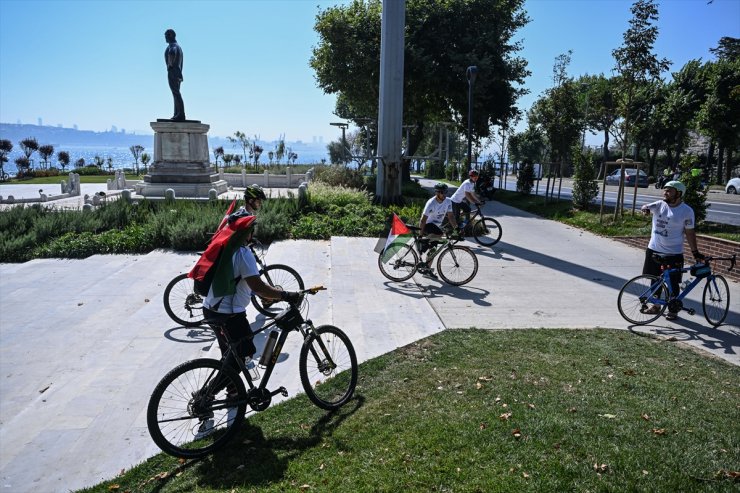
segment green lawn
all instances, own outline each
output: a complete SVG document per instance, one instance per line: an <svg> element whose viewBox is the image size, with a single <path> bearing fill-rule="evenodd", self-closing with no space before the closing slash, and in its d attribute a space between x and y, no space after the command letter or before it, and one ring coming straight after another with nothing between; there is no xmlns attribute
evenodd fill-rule
<svg viewBox="0 0 740 493"><path fill-rule="evenodd" d="M202 461L183 462L162 454L85 492L254 492L271 491L356 492L484 492L639 491L652 492L737 491L740 472L740 438L737 425L740 415L740 368L673 343L616 330L506 330L502 331L449 330L362 364L355 398L337 413L325 413L301 395L249 418L248 424L226 449Z"/></svg>

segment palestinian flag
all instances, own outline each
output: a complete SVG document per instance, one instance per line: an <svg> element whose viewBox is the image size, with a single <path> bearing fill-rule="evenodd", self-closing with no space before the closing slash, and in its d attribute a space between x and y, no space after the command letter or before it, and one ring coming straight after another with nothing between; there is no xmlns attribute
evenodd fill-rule
<svg viewBox="0 0 740 493"><path fill-rule="evenodd" d="M402 220L394 213L393 216L390 230L383 251L383 261L385 262L395 254L402 247L410 242L413 238L411 232Z"/></svg>

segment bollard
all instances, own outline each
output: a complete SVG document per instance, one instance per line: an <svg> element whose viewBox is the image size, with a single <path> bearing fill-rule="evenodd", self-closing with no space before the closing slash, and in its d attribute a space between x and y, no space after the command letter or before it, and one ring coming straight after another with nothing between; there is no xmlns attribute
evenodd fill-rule
<svg viewBox="0 0 740 493"><path fill-rule="evenodd" d="M213 201L217 200L218 196L218 192L214 189L210 189L208 193L208 199L209 201Z"/></svg>
<svg viewBox="0 0 740 493"><path fill-rule="evenodd" d="M131 191L127 189L124 189L121 194L121 198L128 203L130 203L132 202Z"/></svg>
<svg viewBox="0 0 740 493"><path fill-rule="evenodd" d="M89 203L85 203L83 206L83 210L85 211L89 211L94 209L93 208L92 204Z"/></svg>
<svg viewBox="0 0 740 493"><path fill-rule="evenodd" d="M169 188L165 190L165 200L166 202L170 202L174 201L176 197L175 190L171 188Z"/></svg>
<svg viewBox="0 0 740 493"><path fill-rule="evenodd" d="M298 199L299 207L304 208L308 203L308 187L306 182L304 182L299 185L298 190Z"/></svg>

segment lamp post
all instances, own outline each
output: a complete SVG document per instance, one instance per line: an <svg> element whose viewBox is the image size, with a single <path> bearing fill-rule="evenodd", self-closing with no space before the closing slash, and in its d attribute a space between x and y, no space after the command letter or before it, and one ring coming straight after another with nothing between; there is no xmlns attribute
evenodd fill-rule
<svg viewBox="0 0 740 493"><path fill-rule="evenodd" d="M329 125L341 128L342 132L342 155L343 163L346 167L347 160L346 155L346 146L345 131L348 127L348 124L344 122L334 122Z"/></svg>
<svg viewBox="0 0 740 493"><path fill-rule="evenodd" d="M472 167L472 92L478 70L476 66L469 66L466 71L466 75L468 82L468 123L467 127L468 133L468 146L467 150L468 166L469 171Z"/></svg>

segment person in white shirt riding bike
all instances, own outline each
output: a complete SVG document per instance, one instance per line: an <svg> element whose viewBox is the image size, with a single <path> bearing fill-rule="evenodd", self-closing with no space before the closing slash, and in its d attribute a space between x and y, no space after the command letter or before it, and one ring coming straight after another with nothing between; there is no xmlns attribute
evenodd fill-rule
<svg viewBox="0 0 740 493"><path fill-rule="evenodd" d="M422 265L418 270L423 273L432 273L429 264L429 259L434 250L429 247L445 234L441 227L446 217L452 227L457 230L457 222L452 209L452 201L445 195L449 187L444 183L437 183L434 187L435 195L426 202L420 219L419 226L422 237L420 247L422 252L429 250L426 261L422 260Z"/></svg>

